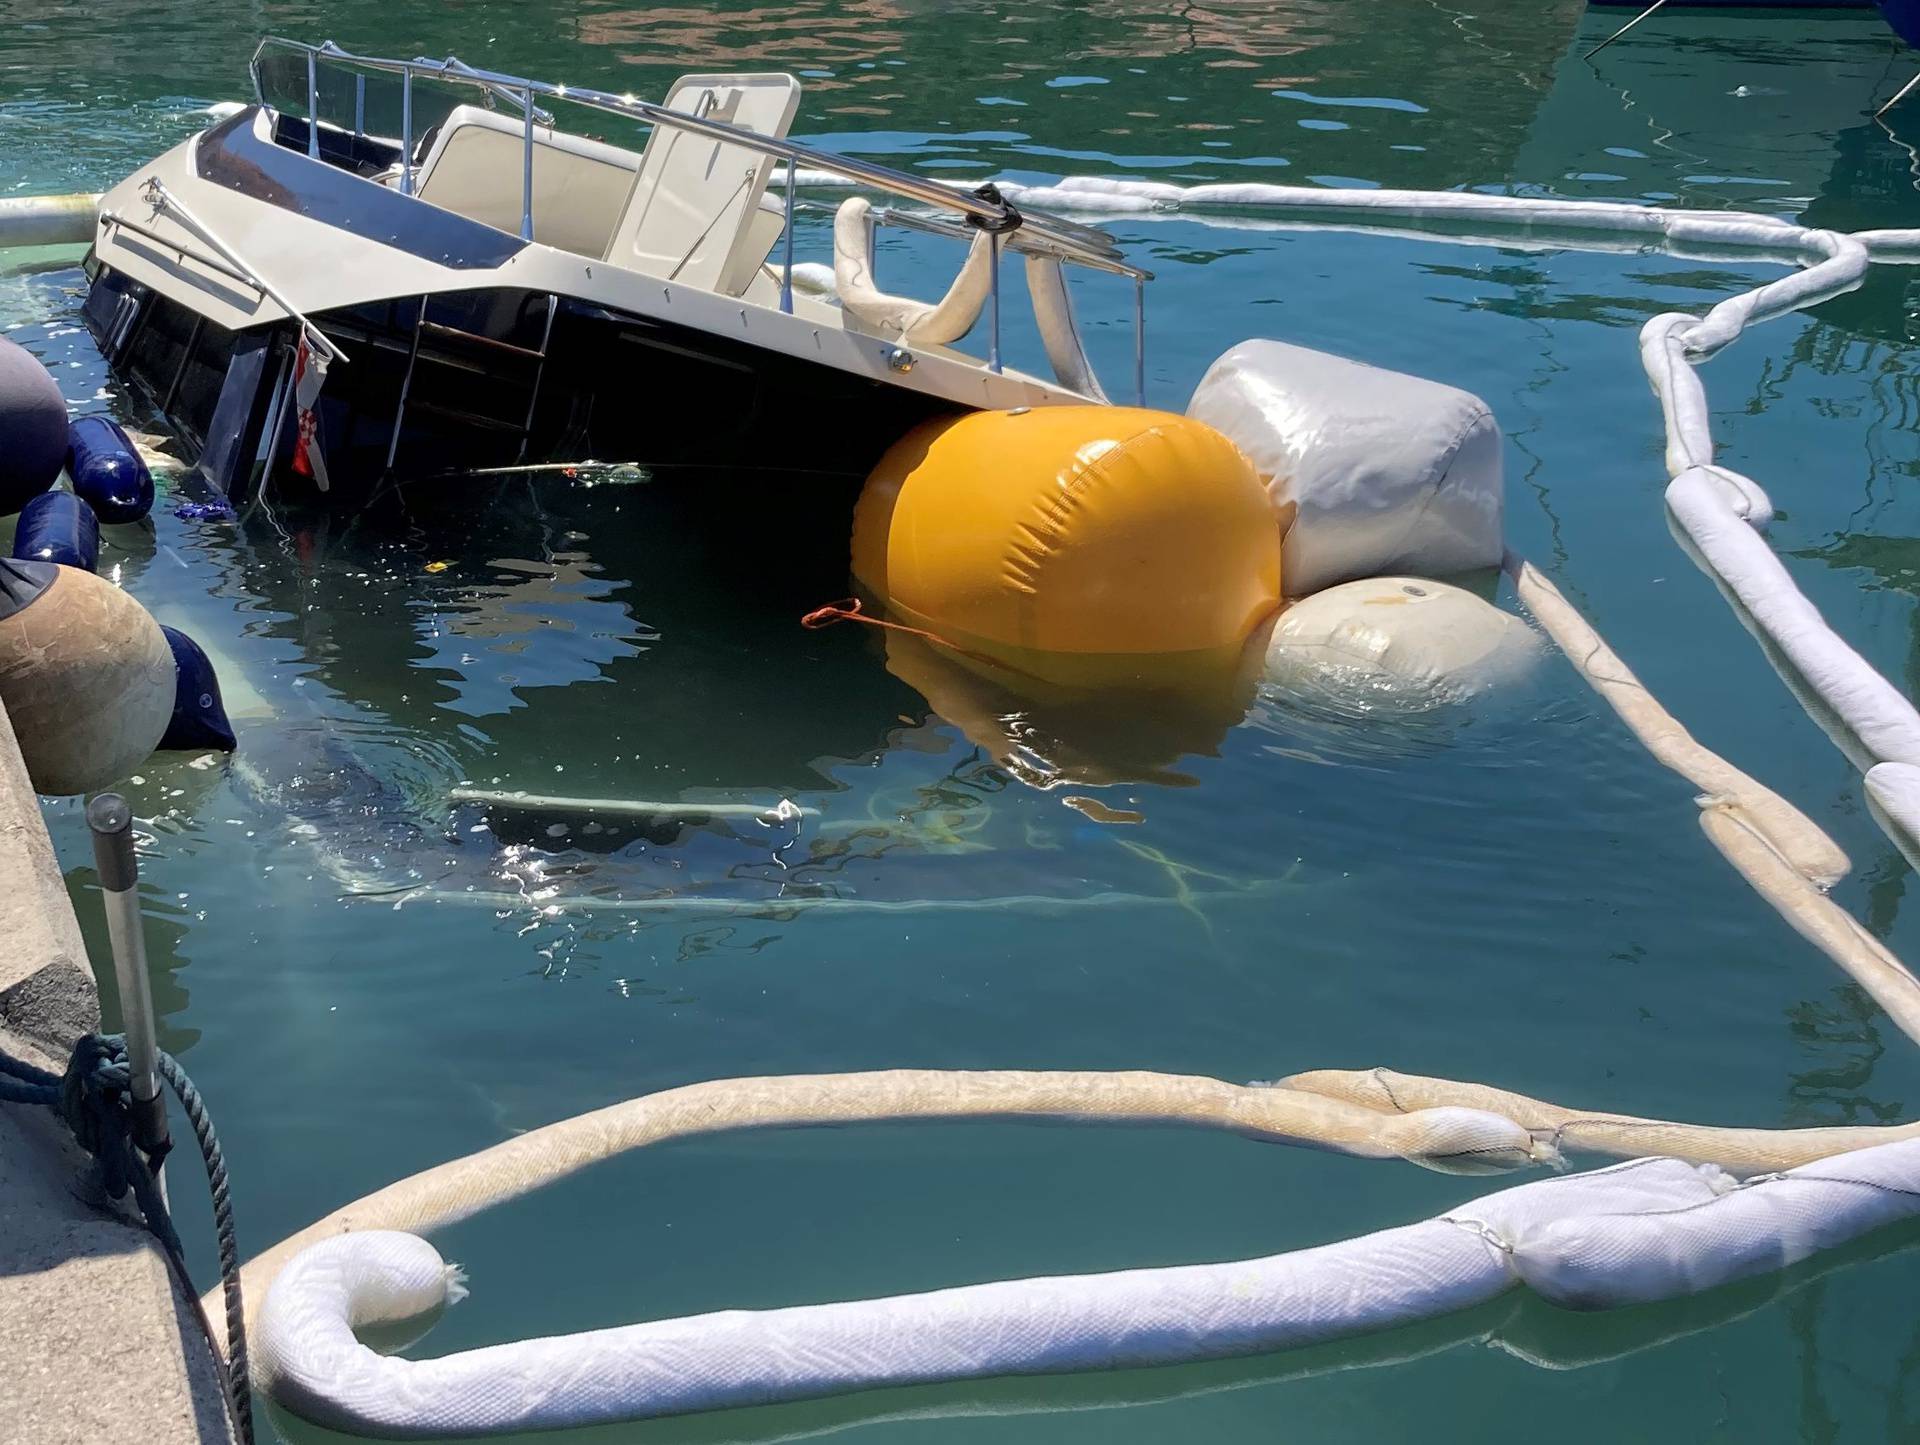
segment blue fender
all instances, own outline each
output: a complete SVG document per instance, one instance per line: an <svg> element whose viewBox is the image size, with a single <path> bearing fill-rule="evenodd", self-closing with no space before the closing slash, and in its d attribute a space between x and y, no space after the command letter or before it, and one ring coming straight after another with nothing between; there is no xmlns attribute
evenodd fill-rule
<svg viewBox="0 0 1920 1445"><path fill-rule="evenodd" d="M99 551L98 519L87 502L70 492L47 491L31 499L20 511L11 554L16 559L57 563L91 572L96 571Z"/></svg>
<svg viewBox="0 0 1920 1445"><path fill-rule="evenodd" d="M175 660L176 690L172 715L157 748L164 750L235 750L236 740L221 697L217 676L206 654L191 638L173 627L160 626Z"/></svg>
<svg viewBox="0 0 1920 1445"><path fill-rule="evenodd" d="M1920 0L1877 0L1877 6L1883 18L1905 44L1911 48L1920 48Z"/></svg>
<svg viewBox="0 0 1920 1445"><path fill-rule="evenodd" d="M154 502L155 490L151 474L125 430L108 416L91 415L74 419L69 427L66 465L75 493L90 504L101 523L111 525L135 522L147 516Z"/></svg>

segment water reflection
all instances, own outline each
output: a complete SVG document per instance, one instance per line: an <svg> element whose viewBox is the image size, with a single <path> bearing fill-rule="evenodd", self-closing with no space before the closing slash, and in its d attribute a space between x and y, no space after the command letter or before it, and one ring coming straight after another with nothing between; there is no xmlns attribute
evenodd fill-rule
<svg viewBox="0 0 1920 1445"><path fill-rule="evenodd" d="M583 13L576 34L582 45L612 49L625 64L692 69L792 69L802 72L810 90L834 91L877 77L859 75L844 79L808 71L880 59L903 49L907 36L900 24L906 9L887 0L809 0L795 4L747 6L735 10L680 5Z"/></svg>
<svg viewBox="0 0 1920 1445"><path fill-rule="evenodd" d="M1510 170L1509 138L1523 131L1584 8L1572 0L1481 14L1442 4L1398 4L1390 26L1341 2L1274 4L1248 0L1202 4L1141 0L1099 6L1065 0L1008 8L972 0L944 5L816 1L783 5L586 12L576 24L579 43L616 52L622 62L667 75L691 68L779 65L796 69L821 102L806 114L912 117L915 124L971 128L982 113L1032 108L1038 101L1009 96L1040 81L1049 106L1071 106L1075 131L1113 137L1184 135L1230 154L1242 150L1238 136L1271 127L1276 106L1311 126L1322 122L1312 88L1326 83L1333 95L1373 94L1379 74L1417 56L1426 66L1402 145L1456 157L1462 177L1498 180ZM1414 171L1415 163L1372 136L1352 130L1333 144L1353 157L1327 166L1328 172L1371 176ZM1470 96L1474 125L1440 124Z"/></svg>
<svg viewBox="0 0 1920 1445"><path fill-rule="evenodd" d="M733 501L667 486L633 492L514 489L476 519L468 506L436 519L445 495L409 489L404 520L281 515L245 537L243 575L272 605L260 613L260 634L294 644L307 666L274 696L275 715L245 725L231 774L277 832L315 853L345 895L390 903L463 902L510 913L586 915L603 910L682 916L711 907L784 918L821 905L911 909L1246 893L1252 880L1191 879L1165 857L1116 848L1097 858L1067 853L1078 819L992 806L1008 787L1188 781L1172 767L1185 755L1210 752L1243 713L1250 686L1233 670L1208 689L1061 693L1034 703L941 658L918 639L889 634L885 668L875 639L854 628L823 635L799 627L801 604L845 587L843 517L814 496L742 525ZM791 822L607 834L585 805L552 803L530 823L481 804L448 805L449 789L469 781L489 790L603 799L802 800ZM1119 822L1130 810L1079 799L1083 813ZM499 549L538 553L538 561L502 561ZM741 650L764 649L764 663L743 668ZM723 721L738 709L741 748ZM950 723L979 749L956 749Z"/></svg>
<svg viewBox="0 0 1920 1445"><path fill-rule="evenodd" d="M1139 783L1189 787L1196 780L1179 766L1183 758L1215 755L1228 730L1242 720L1253 697L1256 656L1219 657L1157 677L1152 661L1127 662L1128 680L1103 687L1075 687L1052 684L949 651L912 634L891 629L883 633L887 670L917 691L937 716L956 727L1012 776L1034 789Z"/></svg>
<svg viewBox="0 0 1920 1445"><path fill-rule="evenodd" d="M819 760L869 755L916 699L864 656L857 639L808 632L797 625L801 612L845 588L847 498L831 486L703 475L632 487L581 489L564 481L485 488L477 506L463 485L407 488L400 499L365 517L287 516L243 534L244 571L278 616L266 630L297 644L321 683L404 729L446 733L445 713L471 720L450 739L480 782L578 792L589 777L604 791L668 797L688 787L792 791L826 784Z"/></svg>
<svg viewBox="0 0 1920 1445"><path fill-rule="evenodd" d="M1920 222L1920 163L1912 146L1886 123L1853 124L1834 138L1831 172L1801 216L1805 225L1851 231L1873 227L1910 227ZM1834 328L1818 356L1810 355L1816 343L1809 341L1796 350L1796 360L1811 360L1823 374L1832 374L1843 365L1859 371L1862 358L1844 356L1847 342L1855 338L1888 342L1903 349L1920 335L1920 295L1912 267L1883 265L1872 268L1860 288L1823 304L1816 313L1826 326Z"/></svg>
<svg viewBox="0 0 1920 1445"><path fill-rule="evenodd" d="M184 975L189 961L187 943L195 919L188 900L170 896L147 878L138 887L151 991L160 1047L175 1055L191 1049L201 1038L201 1030L182 1022L192 999ZM124 1029L117 979L111 964L113 955L97 873L88 867L70 869L66 875L88 956L107 965L93 970L99 986L102 1028L111 1033ZM154 850L144 841L140 844L143 858L154 856Z"/></svg>

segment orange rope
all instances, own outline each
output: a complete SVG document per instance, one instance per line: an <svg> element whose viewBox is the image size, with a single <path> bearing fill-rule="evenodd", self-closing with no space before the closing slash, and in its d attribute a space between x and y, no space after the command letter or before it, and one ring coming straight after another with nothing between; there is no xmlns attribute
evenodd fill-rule
<svg viewBox="0 0 1920 1445"><path fill-rule="evenodd" d="M934 645L973 659L994 668L1036 681L1046 680L1001 658L961 646L933 632L866 613L862 601L856 597L849 597L824 605L805 614L800 620L804 628L818 630L847 620L916 636Z"/></svg>
<svg viewBox="0 0 1920 1445"><path fill-rule="evenodd" d="M847 597L838 601L821 606L803 615L799 622L805 629L816 630L844 621L856 621L913 633L938 641L931 633L865 614L862 601L857 597Z"/></svg>

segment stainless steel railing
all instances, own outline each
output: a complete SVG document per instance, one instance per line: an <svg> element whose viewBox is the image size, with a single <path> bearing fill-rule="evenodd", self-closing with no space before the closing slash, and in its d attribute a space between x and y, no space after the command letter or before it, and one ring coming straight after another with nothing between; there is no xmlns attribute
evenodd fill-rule
<svg viewBox="0 0 1920 1445"><path fill-rule="evenodd" d="M792 313L791 264L797 186L792 183L793 167L808 166L862 186L961 215L973 226L995 233L989 369L1001 371L998 268L1001 235L1019 234L1023 249L1041 249L1069 262L1135 280L1136 390L1144 390L1144 284L1151 274L1125 262L1114 239L1102 230L1046 214L1020 210L995 195L964 191L907 172L830 152L625 95L546 82L473 67L455 57L403 60L348 52L330 40L315 45L270 35L259 43L249 65L257 99L267 104L260 80L260 57L274 47L306 57L309 157L319 158L318 65L324 61L360 70L399 75L402 83L401 190L413 193L412 83L416 76L479 88L490 97L520 105L524 124L521 238L533 239L533 177L536 124L553 126L553 116L534 104L538 95L721 141L789 162L785 194L786 278L782 283L781 310ZM364 125L364 86L356 85L356 128Z"/></svg>
<svg viewBox="0 0 1920 1445"><path fill-rule="evenodd" d="M280 308L285 315L298 323L310 343L332 360L346 361L346 354L301 311L287 297L164 185L157 176L149 176L142 186L143 198L156 214L169 211L217 255L218 260L191 251L178 242L110 209L100 213L102 223L126 230L162 244L181 256L253 288ZM190 144L198 145L198 136Z"/></svg>

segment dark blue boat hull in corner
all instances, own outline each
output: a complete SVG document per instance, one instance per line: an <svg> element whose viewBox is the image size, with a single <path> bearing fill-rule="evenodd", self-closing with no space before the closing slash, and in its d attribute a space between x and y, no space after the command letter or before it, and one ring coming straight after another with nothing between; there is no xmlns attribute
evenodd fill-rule
<svg viewBox="0 0 1920 1445"><path fill-rule="evenodd" d="M1713 9L1871 9L1879 0L1669 0L1666 9L1690 8ZM1645 10L1652 0L1589 0L1590 6L1598 8L1628 8L1636 10Z"/></svg>
<svg viewBox="0 0 1920 1445"><path fill-rule="evenodd" d="M1667 0L1667 10L1872 10L1879 0ZM1645 10L1654 0L1585 0L1597 10Z"/></svg>
<svg viewBox="0 0 1920 1445"><path fill-rule="evenodd" d="M1920 48L1920 0L1876 0L1884 19L1904 43L1910 47Z"/></svg>
<svg viewBox="0 0 1920 1445"><path fill-rule="evenodd" d="M1912 48L1920 48L1920 0L1666 0L1668 9L1858 9L1877 8L1889 26L1904 43ZM1645 10L1652 0L1589 0L1590 7Z"/></svg>

